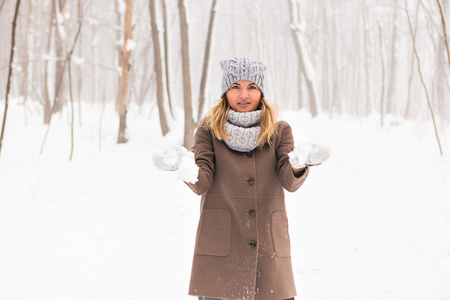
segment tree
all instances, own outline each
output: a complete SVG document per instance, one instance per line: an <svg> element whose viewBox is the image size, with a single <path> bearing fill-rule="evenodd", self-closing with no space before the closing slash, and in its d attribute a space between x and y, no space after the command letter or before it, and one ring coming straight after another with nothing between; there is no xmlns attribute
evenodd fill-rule
<svg viewBox="0 0 450 300"><path fill-rule="evenodd" d="M218 0L214 0L211 7L209 23L206 44L205 51L204 55L203 68L200 86L199 100L198 115L198 122L203 114L204 103L205 103L206 84L208 73L209 64L211 48L213 30L217 4L218 4Z"/></svg>
<svg viewBox="0 0 450 300"><path fill-rule="evenodd" d="M447 37L446 22L442 6L440 2L440 0L436 0L437 4L438 5L441 18L441 21L443 29L444 42L445 44L448 61L448 62L450 66L450 52L449 45Z"/></svg>
<svg viewBox="0 0 450 300"><path fill-rule="evenodd" d="M11 85L12 67L14 56L15 38L16 26L21 0L17 0L15 9L14 18L12 24L12 36L11 43L10 56L8 74L6 93L5 102L5 106L3 119L1 132L0 139L0 155L2 147L5 129L7 116L9 98L9 94Z"/></svg>
<svg viewBox="0 0 450 300"><path fill-rule="evenodd" d="M171 89L170 75L169 58L169 32L168 28L169 28L167 12L167 8L166 1L162 0L163 19L164 33L164 49L165 71L165 76L167 93L168 101L169 106L172 117L174 116L173 111L173 107Z"/></svg>
<svg viewBox="0 0 450 300"><path fill-rule="evenodd" d="M191 82L190 67L189 44L188 26L185 3L184 0L178 0L178 4L180 20L181 49L182 58L183 80L184 108L185 123L184 132L184 139L183 146L189 149L193 146L193 133L195 129L195 123L193 118L192 101Z"/></svg>
<svg viewBox="0 0 450 300"><path fill-rule="evenodd" d="M288 0L290 8L291 25L290 27L296 50L298 58L300 70L304 76L304 77L308 91L310 112L313 117L316 117L318 113L317 103L317 99L315 85L315 79L312 71L312 67L309 58L302 40L300 29L301 27L298 21L298 16L299 12L297 8L295 0Z"/></svg>
<svg viewBox="0 0 450 300"><path fill-rule="evenodd" d="M442 157L443 153L438 133L435 119L434 114L432 107L430 98L428 92L428 90L423 77L421 67L420 58L417 51L415 38L409 13L407 4L407 0L405 0L405 11L406 13L412 39L413 48L415 56L416 56L418 66L417 68L426 97L428 105L431 115L434 127L436 137L440 152L440 153Z"/></svg>
<svg viewBox="0 0 450 300"><path fill-rule="evenodd" d="M130 59L132 47L132 29L131 22L132 18L133 0L125 0L126 2L125 14L124 31L124 38L122 52L122 59L121 70L122 74L120 82L119 97L117 108L118 113L120 118L119 126L118 143L125 143L129 140L126 134L126 124L127 102L128 78L130 66Z"/></svg>
<svg viewBox="0 0 450 300"><path fill-rule="evenodd" d="M165 135L170 131L167 120L167 117L164 105L164 86L163 79L162 60L160 43L159 36L159 31L157 25L156 19L156 15L155 0L150 0L150 6L151 24L152 36L154 48L154 70L156 75L157 89L157 104L159 111L159 115L162 134Z"/></svg>

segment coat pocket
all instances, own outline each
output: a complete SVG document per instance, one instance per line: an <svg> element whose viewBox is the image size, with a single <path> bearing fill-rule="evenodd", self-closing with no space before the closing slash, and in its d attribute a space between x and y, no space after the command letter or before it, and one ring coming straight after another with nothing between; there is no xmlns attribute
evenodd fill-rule
<svg viewBox="0 0 450 300"><path fill-rule="evenodd" d="M200 221L197 237L196 254L202 255L221 256L227 256L230 254L231 244L231 215L230 211L223 209L203 209L202 215Z"/></svg>
<svg viewBox="0 0 450 300"><path fill-rule="evenodd" d="M290 248L290 239L288 229L288 221L287 216L285 211L274 211L271 216L271 229L272 239L275 255L278 257L291 257Z"/></svg>

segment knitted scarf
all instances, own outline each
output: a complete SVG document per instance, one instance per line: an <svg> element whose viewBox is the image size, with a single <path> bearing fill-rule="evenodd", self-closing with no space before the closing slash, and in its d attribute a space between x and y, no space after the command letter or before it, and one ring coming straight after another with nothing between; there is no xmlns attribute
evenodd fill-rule
<svg viewBox="0 0 450 300"><path fill-rule="evenodd" d="M231 149L236 151L243 152L250 152L256 148L258 144L258 139L261 129L260 123L261 119L261 110L244 113L237 112L233 110L229 111L228 121L225 125L226 132L230 135L230 139L224 139L225 144Z"/></svg>

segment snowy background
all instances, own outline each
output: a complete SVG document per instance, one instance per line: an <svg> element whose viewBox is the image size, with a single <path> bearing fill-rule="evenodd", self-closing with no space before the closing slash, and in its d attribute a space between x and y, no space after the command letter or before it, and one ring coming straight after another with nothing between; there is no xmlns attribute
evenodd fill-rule
<svg viewBox="0 0 450 300"><path fill-rule="evenodd" d="M126 144L115 144L117 118L113 112L106 111L102 123L98 122L101 108L94 105L83 107L83 126L75 128L75 146L73 159L70 163L70 118L54 118L43 154L39 156L40 146L47 127L41 123L42 114L39 110L12 104L9 113L8 129L0 163L0 300L73 299L195 299L187 294L200 199L171 173L160 172L152 167L151 153L182 142L182 127L176 128L167 136L160 136L156 109L131 107L129 122L130 141ZM450 159L448 152L450 145L450 128L443 134L443 145L447 155L440 157L431 124L389 119L390 126L380 129L377 116L361 119L321 116L313 119L305 111L285 112L280 116L291 124L297 141L307 140L326 143L332 148L332 156L324 165L313 168L307 181L298 192L286 196L292 243L293 265L299 300L381 300L450 300Z"/></svg>

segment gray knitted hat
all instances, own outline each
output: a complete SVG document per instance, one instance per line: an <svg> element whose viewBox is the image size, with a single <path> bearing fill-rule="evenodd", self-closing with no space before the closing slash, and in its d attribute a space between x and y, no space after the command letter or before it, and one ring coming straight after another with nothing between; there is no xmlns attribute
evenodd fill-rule
<svg viewBox="0 0 450 300"><path fill-rule="evenodd" d="M231 85L240 80L248 80L256 84L263 95L264 93L264 73L266 66L262 62L245 57L241 58L234 58L222 60L220 63L223 71L222 75L221 94L222 96L227 92Z"/></svg>

